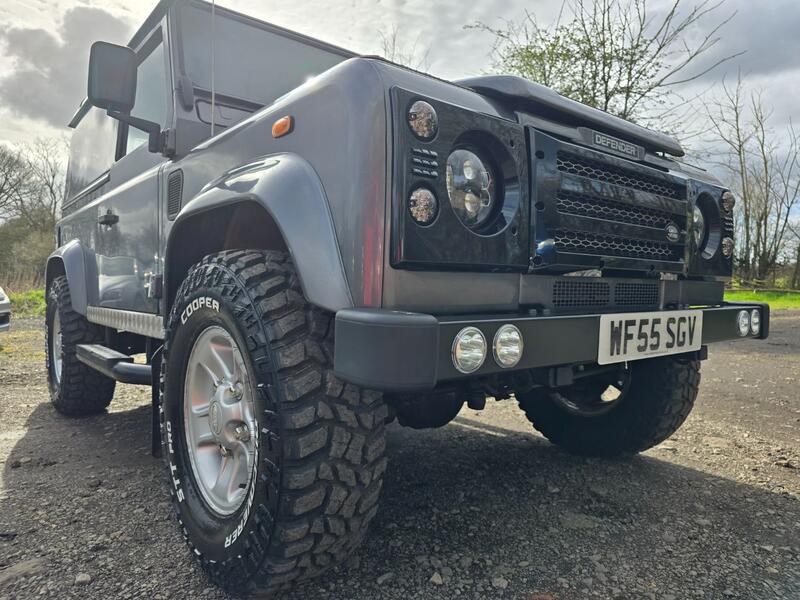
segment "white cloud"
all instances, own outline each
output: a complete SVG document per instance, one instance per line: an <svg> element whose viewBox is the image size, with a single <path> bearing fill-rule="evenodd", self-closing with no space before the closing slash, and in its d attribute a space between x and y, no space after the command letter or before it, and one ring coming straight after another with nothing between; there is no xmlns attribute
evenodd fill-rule
<svg viewBox="0 0 800 600"><path fill-rule="evenodd" d="M123 41L154 7L156 0L2 0L0 10L0 54L0 88L0 140L18 140L60 129L84 95L88 47L93 40ZM450 80L480 74L491 67L488 53L492 39L485 33L462 28L477 21L501 26L501 19L518 20L526 9L546 24L555 17L563 0L516 0L466 3L461 0L316 0L270 2L259 0L219 0L219 4L369 55L381 52L379 32L396 26L403 42L429 50L430 73ZM723 30L721 40L708 60L746 49L746 54L705 76L705 86L720 81L725 72L731 76L741 67L754 83L766 88L766 98L775 104L775 120L786 119L793 114L800 121L796 99L800 92L800 71L795 64L800 51L800 3L796 0L771 0L765 3L748 0L725 0L720 9L720 16L740 12ZM668 0L652 0L655 9Z"/></svg>

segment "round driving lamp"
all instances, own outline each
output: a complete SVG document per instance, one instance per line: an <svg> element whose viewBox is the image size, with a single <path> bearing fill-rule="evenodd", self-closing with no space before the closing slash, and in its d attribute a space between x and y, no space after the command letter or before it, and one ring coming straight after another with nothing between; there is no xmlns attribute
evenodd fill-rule
<svg viewBox="0 0 800 600"><path fill-rule="evenodd" d="M522 335L519 329L515 325L507 324L499 328L494 337L493 344L493 352L495 360L502 368L510 368L516 366L521 359L524 345Z"/></svg>
<svg viewBox="0 0 800 600"><path fill-rule="evenodd" d="M722 254L726 257L730 258L732 256L734 248L734 240L729 237L724 237L721 243Z"/></svg>
<svg viewBox="0 0 800 600"><path fill-rule="evenodd" d="M760 332L760 311L757 309L753 309L750 313L750 330L753 335L758 335Z"/></svg>
<svg viewBox="0 0 800 600"><path fill-rule="evenodd" d="M695 205L693 209L692 222L692 230L697 249L700 249L706 235L706 224L703 212L699 206Z"/></svg>
<svg viewBox="0 0 800 600"><path fill-rule="evenodd" d="M419 100L412 104L408 111L407 116L409 127L417 138L424 141L430 141L435 137L438 130L438 118L435 109L427 102Z"/></svg>
<svg viewBox="0 0 800 600"><path fill-rule="evenodd" d="M447 160L446 175L446 183L450 203L454 211L463 224L470 228L477 228L486 223L492 215L496 192L493 175L482 159L474 152L464 149L457 149L451 153Z"/></svg>
<svg viewBox="0 0 800 600"><path fill-rule="evenodd" d="M750 331L750 314L747 310L743 310L738 312L737 319L737 326L740 337L746 337Z"/></svg>
<svg viewBox="0 0 800 600"><path fill-rule="evenodd" d="M729 191L725 191L721 197L721 205L725 212L731 213L736 203L736 199L733 193Z"/></svg>
<svg viewBox="0 0 800 600"><path fill-rule="evenodd" d="M457 370L465 374L471 373L479 369L482 365L486 357L487 346L485 338L480 330L474 327L466 327L457 334L454 340L452 348L452 355L453 363Z"/></svg>
<svg viewBox="0 0 800 600"><path fill-rule="evenodd" d="M422 187L414 190L409 197L408 206L412 218L417 224L425 226L431 224L436 218L438 211L438 202L433 192L426 188Z"/></svg>

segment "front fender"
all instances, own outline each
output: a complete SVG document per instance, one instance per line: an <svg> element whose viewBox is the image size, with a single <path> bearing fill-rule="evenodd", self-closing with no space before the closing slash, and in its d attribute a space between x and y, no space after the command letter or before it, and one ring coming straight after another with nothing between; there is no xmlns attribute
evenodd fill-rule
<svg viewBox="0 0 800 600"><path fill-rule="evenodd" d="M97 289L96 260L93 251L76 239L65 244L54 251L48 258L45 271L46 289L49 289L51 283L54 278L63 275L67 278L73 310L82 315L86 314L88 305L96 304L98 293Z"/></svg>
<svg viewBox="0 0 800 600"><path fill-rule="evenodd" d="M205 186L197 196L187 202L177 217L167 240L165 279L169 289L177 286L177 282L170 281L170 257L176 243L186 239L184 230L199 213L244 202L255 202L263 208L276 225L291 255L307 300L312 304L333 312L354 306L347 280L327 198L318 175L307 161L295 154L284 153L264 157L232 170Z"/></svg>

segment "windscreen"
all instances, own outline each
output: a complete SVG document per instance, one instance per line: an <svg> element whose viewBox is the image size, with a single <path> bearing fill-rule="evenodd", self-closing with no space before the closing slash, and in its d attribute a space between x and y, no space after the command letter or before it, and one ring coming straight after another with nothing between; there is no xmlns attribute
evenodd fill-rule
<svg viewBox="0 0 800 600"><path fill-rule="evenodd" d="M309 79L345 60L347 56L277 34L260 24L218 9L213 26L214 36L215 92L263 105L268 105ZM181 28L185 73L196 87L211 90L211 9L196 5L185 5L181 15Z"/></svg>

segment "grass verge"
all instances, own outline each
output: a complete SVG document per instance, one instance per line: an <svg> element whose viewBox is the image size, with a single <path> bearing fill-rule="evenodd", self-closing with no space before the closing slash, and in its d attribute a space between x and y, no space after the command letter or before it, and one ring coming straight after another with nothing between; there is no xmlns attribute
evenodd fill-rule
<svg viewBox="0 0 800 600"><path fill-rule="evenodd" d="M44 290L31 290L23 292L8 292L12 307L12 318L19 317L23 317L44 316L46 306Z"/></svg>
<svg viewBox="0 0 800 600"><path fill-rule="evenodd" d="M800 309L800 293L769 291L736 290L725 292L725 299L731 301L756 302L767 302L772 310Z"/></svg>

